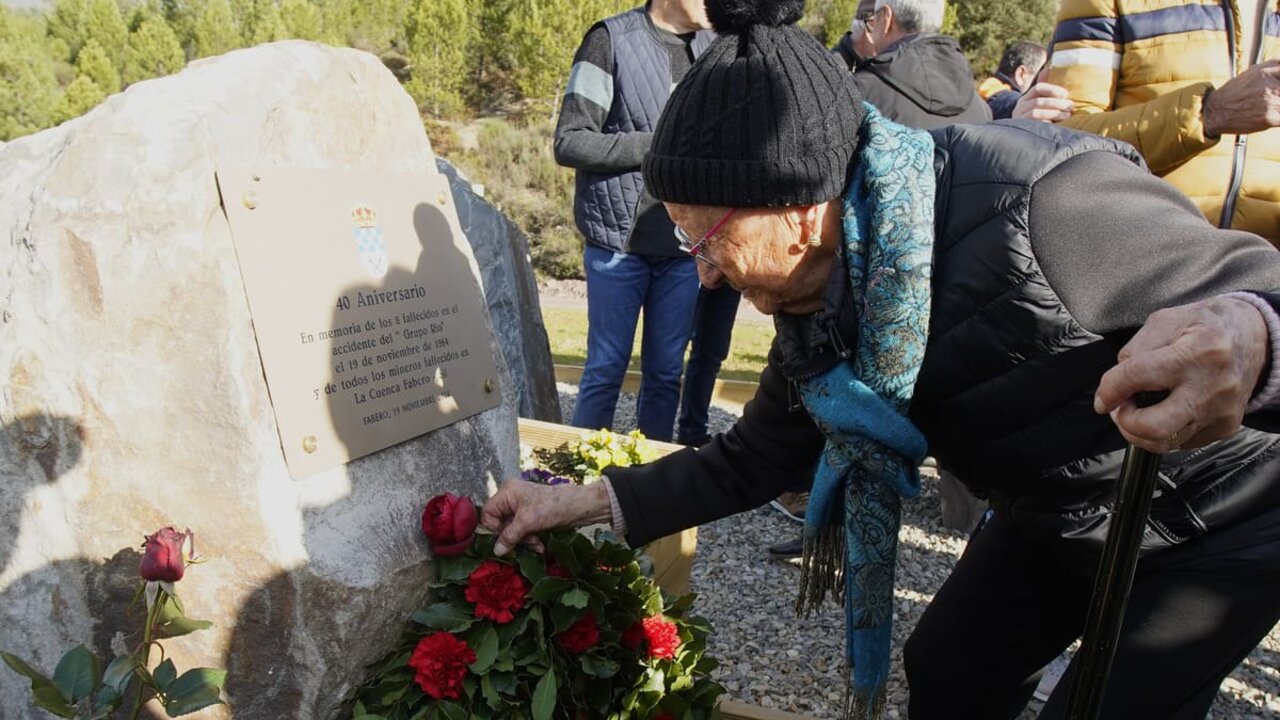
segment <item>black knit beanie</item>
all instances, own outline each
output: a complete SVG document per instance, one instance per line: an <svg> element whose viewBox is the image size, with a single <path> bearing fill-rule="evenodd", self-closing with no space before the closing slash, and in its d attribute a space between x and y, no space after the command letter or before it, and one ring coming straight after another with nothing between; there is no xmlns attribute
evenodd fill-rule
<svg viewBox="0 0 1280 720"><path fill-rule="evenodd" d="M740 207L809 205L828 201L843 194L865 109L848 69L813 37L794 25L804 12L804 0L706 0L707 15L720 38L700 56L667 101L643 164L644 185L658 200L688 204Z"/></svg>

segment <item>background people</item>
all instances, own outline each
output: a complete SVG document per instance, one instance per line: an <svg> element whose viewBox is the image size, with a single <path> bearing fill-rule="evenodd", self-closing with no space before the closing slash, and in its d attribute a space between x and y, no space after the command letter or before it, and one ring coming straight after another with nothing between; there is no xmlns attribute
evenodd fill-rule
<svg viewBox="0 0 1280 720"><path fill-rule="evenodd" d="M650 0L648 5L598 22L586 33L569 77L554 140L556 161L576 170L575 220L585 239L584 260L588 300L587 354L571 425L593 429L612 427L619 392L630 360L636 328L642 308L644 317L641 345L641 384L637 406L637 424L646 437L670 441L680 393L680 380L699 290L694 260L679 251L666 209L646 192L639 166L650 145L653 129L669 93L713 36L706 28L705 11L700 0Z"/></svg>
<svg viewBox="0 0 1280 720"><path fill-rule="evenodd" d="M511 481L484 507L483 520L505 549L542 528L610 519L632 545L767 503L795 476L818 468L808 512L801 603L810 604L843 587L853 665L854 711L875 714L887 675L898 502L916 491L914 468L927 447L963 481L993 497L995 513L925 612L904 651L912 718L1014 718L1031 692L1025 682L1080 634L1126 441L1162 454L1168 486L1153 503L1153 524L1102 712L1109 717L1203 717L1222 678L1280 618L1280 365L1280 255L1255 235L1212 228L1188 199L1146 172L1129 145L1044 124L957 125L927 133L900 127L865 107L846 68L794 24L804 10L801 2L733 3L733 13L714 0L707 11L720 36L669 100L644 165L646 184L689 238L705 286L727 282L774 319L778 333L756 397L730 432L647 466L608 469L602 484L552 488ZM1166 401L1140 409L1130 399L1145 390L1169 390ZM1043 717L1061 717L1062 692L1051 697ZM709 87L725 94L708 103Z"/></svg>

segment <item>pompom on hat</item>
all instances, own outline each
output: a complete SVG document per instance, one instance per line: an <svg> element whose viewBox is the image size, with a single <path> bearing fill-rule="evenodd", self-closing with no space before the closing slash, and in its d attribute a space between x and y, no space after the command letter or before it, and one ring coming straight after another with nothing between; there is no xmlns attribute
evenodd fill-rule
<svg viewBox="0 0 1280 720"><path fill-rule="evenodd" d="M818 204L842 195L849 177L849 167L858 147L858 131L866 111L848 69L814 38L794 24L804 13L804 0L706 0L707 16L720 38L701 55L668 100L642 167L646 189L662 202L733 207L775 207Z"/></svg>

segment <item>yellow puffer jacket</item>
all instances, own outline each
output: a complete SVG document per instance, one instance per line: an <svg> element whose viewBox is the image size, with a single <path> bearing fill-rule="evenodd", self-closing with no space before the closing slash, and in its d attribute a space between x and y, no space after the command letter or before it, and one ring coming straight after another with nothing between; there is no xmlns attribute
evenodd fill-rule
<svg viewBox="0 0 1280 720"><path fill-rule="evenodd" d="M1126 141L1137 148L1153 171L1189 195L1211 222L1219 226L1227 216L1232 227L1257 233L1280 247L1280 128L1244 136L1205 137L1200 108L1207 93L1260 60L1280 57L1280 0L1202 0L1063 0L1059 12L1048 82L1065 86L1076 105L1075 114L1062 124ZM1246 15L1253 37L1262 36L1259 52L1252 58L1244 46L1241 5L1264 8L1261 28L1256 15Z"/></svg>

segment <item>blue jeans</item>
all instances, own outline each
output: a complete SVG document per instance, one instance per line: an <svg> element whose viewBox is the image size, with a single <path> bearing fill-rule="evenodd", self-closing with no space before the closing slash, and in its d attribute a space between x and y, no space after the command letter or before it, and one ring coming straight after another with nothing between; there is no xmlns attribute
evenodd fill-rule
<svg viewBox="0 0 1280 720"><path fill-rule="evenodd" d="M710 439L708 431L708 411L718 372L729 351L732 331L740 301L741 295L726 283L715 289L701 288L697 300L690 353L686 368L677 429L677 443L700 447Z"/></svg>
<svg viewBox="0 0 1280 720"><path fill-rule="evenodd" d="M630 357L640 310L645 310L641 347L641 383L636 412L638 428L649 438L670 442L679 398L683 358L692 327L699 286L695 262L692 257L654 257L617 253L587 244L584 254L588 301L587 355L571 424L586 429L612 428L618 397Z"/></svg>

